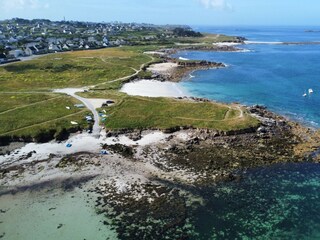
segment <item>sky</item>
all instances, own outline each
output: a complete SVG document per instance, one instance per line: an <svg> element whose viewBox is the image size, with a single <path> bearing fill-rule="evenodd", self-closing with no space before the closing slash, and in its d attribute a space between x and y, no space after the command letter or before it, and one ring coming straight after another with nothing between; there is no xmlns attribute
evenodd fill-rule
<svg viewBox="0 0 320 240"><path fill-rule="evenodd" d="M114 21L165 24L211 25L216 25L220 26L227 25L314 25L320 25L320 0L85 0L0 0L0 19L10 19L15 17L31 19L36 18L43 18L53 20L71 20L98 22L109 22Z"/></svg>

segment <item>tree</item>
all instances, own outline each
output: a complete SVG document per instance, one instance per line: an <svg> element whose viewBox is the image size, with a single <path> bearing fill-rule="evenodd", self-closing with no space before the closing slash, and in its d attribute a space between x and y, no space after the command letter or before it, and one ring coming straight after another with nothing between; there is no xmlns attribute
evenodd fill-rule
<svg viewBox="0 0 320 240"><path fill-rule="evenodd" d="M204 36L199 32L196 32L192 30L187 29L179 27L173 30L173 34L179 37L200 37Z"/></svg>
<svg viewBox="0 0 320 240"><path fill-rule="evenodd" d="M7 55L8 54L8 50L4 48L6 47L4 45L0 45L0 55L4 55L2 54Z"/></svg>

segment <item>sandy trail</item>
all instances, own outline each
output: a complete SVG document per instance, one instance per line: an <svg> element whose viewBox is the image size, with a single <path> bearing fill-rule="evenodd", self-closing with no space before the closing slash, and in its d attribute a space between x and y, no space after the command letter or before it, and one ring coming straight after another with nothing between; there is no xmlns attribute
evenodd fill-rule
<svg viewBox="0 0 320 240"><path fill-rule="evenodd" d="M75 98L83 103L92 113L94 117L94 123L92 131L92 135L99 139L100 136L101 128L99 122L100 124L100 120L98 112L95 107L90 100L91 99L84 98L77 95L75 94L78 92L84 92L85 89L83 88L67 88L63 89L58 89L53 91L59 93L64 93Z"/></svg>

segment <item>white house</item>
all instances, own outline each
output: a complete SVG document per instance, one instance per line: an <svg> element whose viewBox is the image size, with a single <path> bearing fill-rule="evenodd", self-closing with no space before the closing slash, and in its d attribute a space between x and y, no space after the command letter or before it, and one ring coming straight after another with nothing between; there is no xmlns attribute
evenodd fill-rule
<svg viewBox="0 0 320 240"><path fill-rule="evenodd" d="M48 49L51 51L61 51L61 47L58 45L54 43L50 43Z"/></svg>
<svg viewBox="0 0 320 240"><path fill-rule="evenodd" d="M16 49L18 50L13 50L9 51L9 55L11 55L15 57L16 58L17 58L24 55L24 51L20 49Z"/></svg>
<svg viewBox="0 0 320 240"><path fill-rule="evenodd" d="M109 41L107 37L105 35L103 38L103 43L107 45L109 44Z"/></svg>

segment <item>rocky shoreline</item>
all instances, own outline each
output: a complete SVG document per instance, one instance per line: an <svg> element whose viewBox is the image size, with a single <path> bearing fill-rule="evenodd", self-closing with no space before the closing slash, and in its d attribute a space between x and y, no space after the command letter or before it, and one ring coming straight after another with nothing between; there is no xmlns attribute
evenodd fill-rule
<svg viewBox="0 0 320 240"><path fill-rule="evenodd" d="M164 138L149 144L139 144L140 140L145 138L149 134L160 130L154 129L124 129L115 131L109 130L106 134L106 138L114 139L115 143L109 144L102 144L101 148L106 154L95 152L81 152L63 155L53 154L46 158L37 160L31 158L36 153L32 152L15 161L0 165L0 197L5 194L12 194L22 191L27 191L45 187L69 190L75 187L82 186L88 193L92 192L97 195L95 203L98 214L104 214L107 220L103 224L114 227L120 239L160 239L184 239L198 239L197 230L194 225L194 212L200 207L205 206L206 200L199 192L204 188L214 186L221 181L240 181L248 169L267 166L279 163L300 162L320 162L319 152L320 146L320 133L315 130L302 126L274 113L261 106L247 107L247 111L258 119L260 123L258 127L233 131L218 131L210 129L199 129L179 126L175 128L163 130ZM193 70L221 67L226 67L221 63L216 63L203 61L195 62L182 61L165 57L163 62L173 62L178 64L178 70L168 75L162 74L152 77L159 80L175 81ZM127 144L117 141L124 136L134 142ZM210 100L200 98L189 98L193 101L205 102Z"/></svg>
<svg viewBox="0 0 320 240"><path fill-rule="evenodd" d="M205 201L199 192L203 188L212 187L220 181L240 181L247 169L266 166L278 163L299 162L311 161L319 163L320 157L312 154L319 148L320 137L318 132L303 127L271 112L261 106L252 106L247 109L250 113L255 115L261 122L259 127L241 132L222 132L206 129L189 129L177 128L167 132L164 139L153 144L139 145L138 141L152 131L133 130L109 131L106 137L120 138L124 135L138 144L127 144L102 145L102 149L108 150L108 155L84 152L64 156L52 155L47 159L27 161L30 156L25 156L24 161L1 166L0 177L1 188L0 195L33 189L37 186L41 188L45 187L72 188L90 181L90 188L86 191L97 193L96 206L99 214L103 214L113 221L106 220L103 224L114 227L120 239L130 239L134 236L139 238L156 239L155 236L161 236L173 239L197 239L197 232L193 224L193 214L199 207L203 207Z"/></svg>
<svg viewBox="0 0 320 240"><path fill-rule="evenodd" d="M160 63L172 63L177 64L177 67L166 72L151 72L153 73L148 79L163 81L179 82L185 77L192 72L198 70L203 70L223 68L228 67L223 63L219 62L215 62L200 60L184 60L171 57L171 56L179 51L195 50L204 51L212 51L235 52L243 50L233 46L218 46L214 45L210 46L203 46L199 46L185 47L181 48L165 49L161 49L157 51L148 53L160 59L158 62L152 63L150 65L146 65L143 70L144 72L148 71L148 68L152 65ZM140 76L137 76L127 81L128 82L136 80L139 80Z"/></svg>

